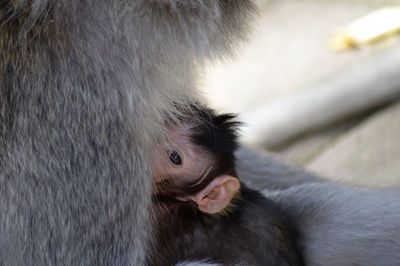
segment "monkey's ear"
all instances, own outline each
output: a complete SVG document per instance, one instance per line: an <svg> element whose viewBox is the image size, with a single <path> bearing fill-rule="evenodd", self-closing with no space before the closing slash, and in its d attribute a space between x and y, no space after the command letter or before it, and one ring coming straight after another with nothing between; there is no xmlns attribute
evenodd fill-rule
<svg viewBox="0 0 400 266"><path fill-rule="evenodd" d="M234 177L227 175L223 175L217 177L211 182L204 189L194 196L188 197L195 202L196 202L200 210L201 211L206 213L213 214L217 213L221 211L228 206L233 197L237 193L240 188L240 183L238 179Z"/></svg>

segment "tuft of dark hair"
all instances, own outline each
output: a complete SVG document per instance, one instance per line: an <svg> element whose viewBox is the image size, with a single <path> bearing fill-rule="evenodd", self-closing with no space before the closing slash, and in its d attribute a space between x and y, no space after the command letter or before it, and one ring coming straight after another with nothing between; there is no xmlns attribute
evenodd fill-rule
<svg viewBox="0 0 400 266"><path fill-rule="evenodd" d="M219 175L223 174L227 174L236 176L235 165L235 158L234 154L238 147L238 129L241 123L236 120L236 115L228 113L226 114L218 114L213 109L199 105L191 107L191 121L183 122L192 124L190 138L192 142L211 154L213 157L214 162L212 170L209 174L214 178ZM209 181L207 177L205 182Z"/></svg>
<svg viewBox="0 0 400 266"><path fill-rule="evenodd" d="M191 139L193 143L202 147L213 154L221 156L224 156L232 154L238 149L238 127L242 124L235 120L237 115L231 114L223 114L217 115L215 111L209 108L194 108L194 115L196 120L195 125L192 129Z"/></svg>

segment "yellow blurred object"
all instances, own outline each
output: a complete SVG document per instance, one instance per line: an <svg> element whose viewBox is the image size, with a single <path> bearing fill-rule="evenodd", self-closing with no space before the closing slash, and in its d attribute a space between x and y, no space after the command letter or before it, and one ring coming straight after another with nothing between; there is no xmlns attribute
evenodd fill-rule
<svg viewBox="0 0 400 266"><path fill-rule="evenodd" d="M359 47L369 45L394 35L400 32L400 6L390 7L382 8L366 16L352 22L343 28L335 32L331 40L330 45L332 50L339 51L355 47Z"/></svg>

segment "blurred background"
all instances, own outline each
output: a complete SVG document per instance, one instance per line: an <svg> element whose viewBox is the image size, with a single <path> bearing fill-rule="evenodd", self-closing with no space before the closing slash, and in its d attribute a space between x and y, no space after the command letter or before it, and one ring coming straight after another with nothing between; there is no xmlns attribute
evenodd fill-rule
<svg viewBox="0 0 400 266"><path fill-rule="evenodd" d="M400 36L400 1L370 0L259 0L260 13L248 42L237 51L237 56L227 61L210 65L201 81L202 92L210 104L219 111L238 113L245 124L242 131L243 142L258 149L273 152L277 156L333 180L337 180L352 184L376 187L391 187L400 185ZM368 20L364 18L372 13Z"/></svg>

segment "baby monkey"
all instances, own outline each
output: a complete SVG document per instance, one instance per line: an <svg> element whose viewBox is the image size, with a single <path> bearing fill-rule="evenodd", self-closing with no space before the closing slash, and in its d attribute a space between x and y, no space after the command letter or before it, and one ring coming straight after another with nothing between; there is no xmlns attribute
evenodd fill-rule
<svg viewBox="0 0 400 266"><path fill-rule="evenodd" d="M157 243L149 262L150 265L172 265L184 260L200 260L206 258L213 262L229 265L304 265L296 247L297 237L293 223L275 206L258 192L247 187L238 179L235 169L235 152L237 148L237 129L238 124L230 114L217 115L213 110L203 107L192 106L190 114L167 121L168 136L165 142L157 146L153 174L155 185L154 199Z"/></svg>

